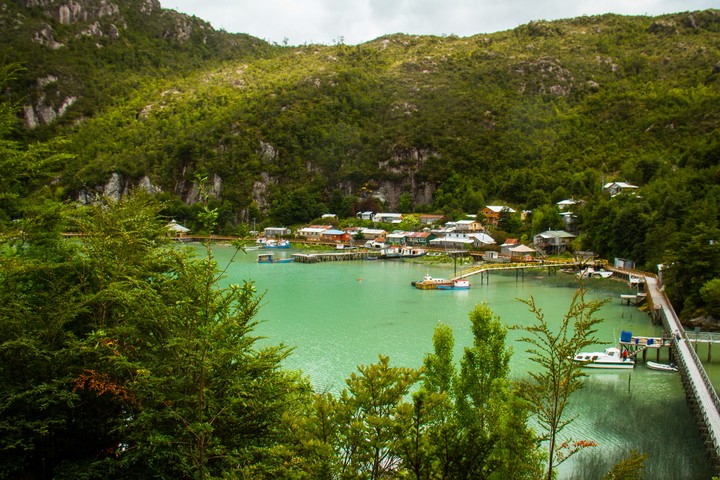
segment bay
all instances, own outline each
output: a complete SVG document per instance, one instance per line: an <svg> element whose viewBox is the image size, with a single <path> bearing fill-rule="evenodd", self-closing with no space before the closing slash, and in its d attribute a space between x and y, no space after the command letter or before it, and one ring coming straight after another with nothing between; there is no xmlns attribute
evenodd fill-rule
<svg viewBox="0 0 720 480"><path fill-rule="evenodd" d="M300 370L310 378L316 391L340 392L345 386L344 380L361 365L375 363L380 355L388 355L393 365L419 368L426 353L432 351L432 334L439 321L449 325L455 334L457 360L472 342L468 315L477 304L486 302L505 325L527 325L534 319L521 299L534 298L548 319L560 320L566 312L578 283L573 275L535 270L513 273L493 273L482 283L479 276L472 277L473 288L463 291L416 290L409 283L428 273L435 277L452 277L453 264L430 265L405 261L360 261L311 264L257 264L257 252L240 253L227 268L225 282L253 281L263 298L256 331L269 344L285 344L294 348L286 368ZM579 417L564 434L575 440L594 440L599 446L586 449L561 467L561 478L601 478L603 472L632 449L648 454L644 478L685 479L709 478L712 474L697 428L685 399L679 375L653 371L639 364L633 371L589 372L584 388L574 396L572 410ZM621 305L619 294L632 292L626 284L612 280L593 280L585 283L589 298L610 298L601 311L602 322L597 335L602 342L592 349L602 349L615 343L623 329L637 335L661 336L662 328L652 325L648 315L635 308ZM518 341L521 332L509 331L508 344L512 347L511 376L517 380L536 367L528 358L525 344ZM213 250L219 265L224 268L231 258L233 248L216 245ZM275 256L291 256L291 251L275 251ZM666 349L659 361L668 361ZM717 371L709 364L711 376ZM657 360L653 352L647 359Z"/></svg>

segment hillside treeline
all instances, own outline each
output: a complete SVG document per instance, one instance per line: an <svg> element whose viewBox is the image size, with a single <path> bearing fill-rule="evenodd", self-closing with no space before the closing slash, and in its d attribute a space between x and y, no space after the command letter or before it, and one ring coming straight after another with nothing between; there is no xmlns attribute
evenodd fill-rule
<svg viewBox="0 0 720 480"><path fill-rule="evenodd" d="M668 290L685 317L707 314L713 301L699 290L716 276L720 159L720 18L715 10L656 17L593 16L550 22L533 22L507 32L463 38L392 35L359 45L279 47L216 36L218 55L199 36L179 45L177 36L161 36L162 12L138 19L125 13L128 29L122 39L155 59L152 67L123 56L123 43L104 37L96 69L81 68L82 85L104 85L94 101L89 87L71 92L79 99L59 121L31 130L15 129L16 139L54 142L66 156L43 194L57 200L90 202L103 194L120 195L141 187L168 201L167 215L197 228L198 173L209 180L223 233L238 233L250 223L298 225L329 212L348 218L361 209L443 213L451 219L478 212L485 204L502 203L543 216L527 222L513 222L495 236L527 238L552 225L554 202L572 197L583 200L573 230L580 235L576 247L607 258L620 257L634 260L639 267L656 271L659 264L668 265L679 287ZM12 58L24 62L32 76L18 75L10 82L9 99L13 99L42 72L33 59L71 69L96 46L83 36L66 36L66 48L50 49L27 39L32 30L20 30ZM640 186L632 198L608 198L601 185L616 179ZM44 87L64 99L66 75ZM10 206L3 208L5 222L18 216ZM66 27L44 18L59 33ZM184 51L189 65L181 69Z"/></svg>

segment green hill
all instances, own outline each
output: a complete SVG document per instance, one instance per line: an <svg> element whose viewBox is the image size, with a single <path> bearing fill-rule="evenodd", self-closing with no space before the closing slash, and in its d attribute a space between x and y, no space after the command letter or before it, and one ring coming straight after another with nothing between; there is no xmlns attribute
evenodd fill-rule
<svg viewBox="0 0 720 480"><path fill-rule="evenodd" d="M503 202L516 208L548 213L555 202L570 197L586 200L576 222L579 246L607 257L622 256L649 267L684 254L693 237L717 238L720 194L720 11L711 10L658 17L595 16L550 22L534 22L506 32L467 38L391 35L360 45L280 47L245 36L216 32L203 21L160 9L157 2L137 0L100 13L109 3L86 0L83 8L96 13L81 21L69 21L57 8L22 6L33 2L9 2L2 12L2 46L8 62L20 62L27 71L10 85L9 96L25 107L23 138L45 140L61 135L67 139L67 152L74 155L52 186L55 198L89 201L99 193L119 195L138 187L161 193L169 201L168 214L192 222L196 174L206 175L226 232L254 219L288 225L306 222L328 211L347 217L359 209L442 212L450 216L476 212L488 203ZM640 185L636 196L610 199L600 187L613 179ZM530 236L546 227L536 214L535 220L500 233ZM55 112L41 122L43 105Z"/></svg>

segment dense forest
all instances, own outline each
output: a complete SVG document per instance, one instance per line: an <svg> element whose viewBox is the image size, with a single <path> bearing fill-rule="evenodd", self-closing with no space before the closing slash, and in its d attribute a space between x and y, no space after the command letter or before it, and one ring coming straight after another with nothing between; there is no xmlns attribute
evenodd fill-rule
<svg viewBox="0 0 720 480"><path fill-rule="evenodd" d="M623 257L652 272L664 263L675 281L668 291L684 318L717 315L716 284L705 284L718 276L717 247L720 194L720 13L712 10L656 17L596 16L527 24L510 31L464 38L394 35L357 45L281 47L242 35L219 32L201 20L164 10L153 0L116 4L85 0L72 16L57 2L4 2L0 17L4 28L0 40L7 64L18 67L5 83L6 100L19 111L9 139L65 155L46 183L31 186L33 192L55 200L88 203L102 195L118 196L139 188L155 193L167 203L166 214L197 228L198 174L208 179L223 233L241 233L250 222L291 226L308 222L328 212L351 218L357 210L441 213L452 219L476 213L487 204L506 204L531 213L530 220L508 222L495 236L526 238L557 224L555 202L571 197L584 202L576 212L577 249L593 251L604 258ZM611 198L602 190L603 183L617 180L639 185L636 195ZM5 200L0 207L0 220L5 223L19 216L16 204ZM29 185L17 185L14 193L26 198Z"/></svg>
<svg viewBox="0 0 720 480"><path fill-rule="evenodd" d="M204 232L245 233L249 224L298 226L329 212L348 219L358 210L440 213L451 220L478 213L486 204L506 204L529 216L506 218L492 236L527 238L558 223L557 201L573 197L583 202L576 212L574 249L630 259L652 272L662 263L667 292L685 320L720 317L720 12L713 10L655 17L596 16L524 25L510 31L464 38L392 35L359 45L276 46L245 35L216 31L203 20L162 9L158 0L106 1L0 0L0 87L0 379L0 478L551 478L559 461L592 443L564 444L559 431L528 428L530 414L552 426L564 423L551 414L560 390L581 385L576 369L553 375L550 357L533 382L520 386L509 383L505 325L483 304L469 314L475 340L460 359L452 359L453 332L440 325L421 369L395 368L385 356L351 374L341 394L314 392L307 379L280 366L291 350L285 346L260 346L253 331L262 297L251 283L221 287L222 270L211 254L197 258L167 239L165 224L172 217ZM638 478L643 459L636 451L609 472L607 478ZM569 343L545 333L555 359L562 359L592 336L592 320L585 336ZM638 185L636 192L610 197L601 186L616 179ZM580 297L573 310L581 317L597 308ZM82 234L82 240L65 240L63 232Z"/></svg>

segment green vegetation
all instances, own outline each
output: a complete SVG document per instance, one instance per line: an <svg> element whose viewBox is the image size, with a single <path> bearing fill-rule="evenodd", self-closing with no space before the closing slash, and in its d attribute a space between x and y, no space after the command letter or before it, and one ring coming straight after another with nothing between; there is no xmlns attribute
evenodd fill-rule
<svg viewBox="0 0 720 480"><path fill-rule="evenodd" d="M103 34L91 33L91 22L61 22L45 7L7 1L0 12L3 96L0 111L0 369L4 382L0 400L0 477L129 478L156 476L179 478L538 478L542 457L527 417L534 412L549 435L547 478L558 463L557 435L567 423L560 408L580 385L577 372L561 371L554 382L555 363L591 339L595 304L575 301L557 338L530 301L539 323L526 329L543 370L520 392L509 385L505 330L486 305L471 312L474 341L454 368L452 331L440 325L421 370L393 367L386 356L352 374L340 396L313 392L306 379L279 366L291 351L285 345L260 347L252 331L260 300L251 283L220 288L221 271L210 253L199 259L169 243L161 220L172 216L200 231L246 232L252 223L305 223L330 209L346 218L358 210L438 211L452 218L479 211L487 201L534 211L529 220L505 214L494 236L526 238L559 222L555 202L571 196L586 201L577 212L578 248L631 259L647 269L663 263L668 295L684 317L718 314L720 266L720 68L720 18L715 10L657 18L605 16L532 23L508 32L467 38L394 35L356 46L280 48L245 36L216 32L200 20L144 8L153 3L133 0L95 21ZM639 184L636 194L609 197L600 187L613 179ZM608 477L636 477L643 459L635 454ZM114 174L118 200L106 200L106 187ZM81 241L63 240L61 231L83 234ZM585 327L569 335L569 321L577 319ZM132 191L153 190L153 198Z"/></svg>
<svg viewBox="0 0 720 480"><path fill-rule="evenodd" d="M533 298L523 302L528 305L536 320L532 325L516 326L527 335L520 340L528 344L529 358L541 368L537 372L529 372L530 379L520 382L520 392L528 402L540 426L544 431L542 439L547 442L548 454L548 462L544 477L549 480L554 477L555 468L582 449L596 445L592 440L562 440L561 433L575 418L567 418L565 411L573 393L583 387L582 379L586 375L577 363L567 360L573 358L585 348L599 342L595 336L597 324L603 321L596 316L599 309L606 301L585 301L585 291L581 288L576 293L566 314L556 330L552 327Z"/></svg>
<svg viewBox="0 0 720 480"><path fill-rule="evenodd" d="M196 228L197 173L207 176L222 233L246 232L250 223L300 225L330 210L345 219L361 209L443 213L452 218L479 211L486 203L502 203L534 213L524 222L517 215L502 219L497 237L530 238L540 231L561 226L554 203L571 196L585 201L576 211L577 247L606 257L632 258L639 267L654 270L656 265L693 261L682 257L691 238L717 239L719 209L720 95L720 16L713 10L652 18L605 15L551 22L533 22L511 31L465 38L392 35L360 45L282 47L213 30L201 20L159 10L149 12L134 3L99 21L103 36L79 35L90 23L61 24L43 7L26 8L11 2L0 19L13 27L0 36L6 60L25 69L7 83L8 98L21 106L49 107L58 112L64 99L76 99L57 120L11 133L18 140L66 138L66 143L44 146L73 156L64 158L44 195L56 200L96 198L116 173L118 195L142 184L168 201L167 214ZM679 287L673 301L685 318L708 314L700 288L718 274L708 271ZM613 179L640 185L635 195L610 198L600 187ZM62 47L52 48L35 35L46 23ZM115 36L107 34L122 21L128 25ZM17 212L4 211L5 223L17 217Z"/></svg>

